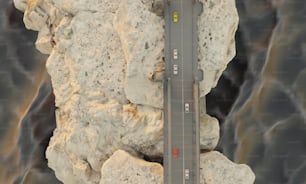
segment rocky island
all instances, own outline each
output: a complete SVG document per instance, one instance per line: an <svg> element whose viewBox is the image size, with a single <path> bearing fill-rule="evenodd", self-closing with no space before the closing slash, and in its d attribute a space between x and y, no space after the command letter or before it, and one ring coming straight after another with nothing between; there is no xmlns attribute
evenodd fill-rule
<svg viewBox="0 0 306 184"><path fill-rule="evenodd" d="M49 167L53 169L57 178L65 184L149 183L163 183L163 169L161 160L163 153L163 103L162 82L154 82L150 80L150 74L155 71L163 71L164 57L164 23L162 13L162 1L140 0L14 0L15 5L19 10L24 11L24 22L27 28L38 31L36 46L39 51L49 55L46 66L51 77L56 106L56 127L46 152ZM238 16L234 0L201 0L204 10L199 19L199 66L204 72L204 79L200 86L201 98L204 99L206 94L214 87L229 62L235 56L235 41L234 37L238 24ZM252 184L256 177L247 165L233 163L220 153L214 150L219 140L219 125L217 119L206 114L203 109L201 116L201 184ZM201 108L206 109L203 102Z"/></svg>

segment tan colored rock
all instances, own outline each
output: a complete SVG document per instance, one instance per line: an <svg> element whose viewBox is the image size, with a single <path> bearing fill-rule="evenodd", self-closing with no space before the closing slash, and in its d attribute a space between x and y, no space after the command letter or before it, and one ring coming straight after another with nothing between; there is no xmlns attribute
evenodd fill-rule
<svg viewBox="0 0 306 184"><path fill-rule="evenodd" d="M46 54L50 54L52 50L53 46L52 45L52 37L50 31L50 29L46 26L44 26L38 34L38 37L35 43L36 47L41 53Z"/></svg>
<svg viewBox="0 0 306 184"><path fill-rule="evenodd" d="M142 183L146 183L163 184L163 168L159 164L147 162L132 156L126 152L122 150L118 150L104 163L101 172L101 177L100 184L114 183L114 184L118 183L119 184L123 183L127 184ZM232 162L220 153L215 151L201 154L201 164L200 162L201 171L200 176L201 180L201 184L254 184L255 176L251 170L247 165L243 164L236 164Z"/></svg>
<svg viewBox="0 0 306 184"><path fill-rule="evenodd" d="M202 114L200 118L200 149L207 150L213 150L217 146L220 136L220 130L219 123L217 119L206 114Z"/></svg>
<svg viewBox="0 0 306 184"><path fill-rule="evenodd" d="M163 131L162 112L160 109L153 108L149 106L130 104L125 95L124 88L126 64L125 55L121 48L121 42L112 25L112 16L106 12L81 12L74 16L64 16L54 31L54 40L56 44L53 49L47 62L47 69L51 76L56 97L56 105L60 107L57 111L57 130L50 143L47 153L50 167L55 170L58 178L65 183L70 182L69 178L73 177L75 183L88 183L91 181L95 181L104 161L116 150L122 148L131 152L136 151L149 155L162 156L162 135ZM72 168L63 170L56 165L61 165L62 160L57 157L61 157L70 160L67 164ZM65 152L57 152L57 147ZM85 169L76 169L76 166L80 166ZM67 98L59 98L63 96ZM89 167L91 171L87 171Z"/></svg>
<svg viewBox="0 0 306 184"><path fill-rule="evenodd" d="M49 166L54 170L57 177L66 184L88 184L100 182L102 165L118 149L126 150L134 155L141 154L152 156L162 156L163 150L163 132L162 109L163 99L162 82L153 82L149 78L154 71L163 72L164 68L163 57L164 39L163 18L153 13L161 14L157 4L153 8L151 0L98 0L29 0L26 8L23 0L15 0L15 4L22 10L25 9L24 21L27 28L39 31L39 35L36 43L37 48L44 53L50 53L47 63L47 69L50 74L58 108L56 112L57 126L46 153ZM216 83L221 73L234 54L234 34L237 24L237 15L233 0L222 0L214 1L204 1L204 11L199 20L199 53L200 65L204 72L204 80L201 85L201 96L207 93ZM204 117L201 126L203 135L201 139L202 148L211 150L215 147L218 137L218 129L215 119ZM129 167L139 168L138 162L132 161ZM146 171L139 174L143 177Z"/></svg>
<svg viewBox="0 0 306 184"><path fill-rule="evenodd" d="M27 4L28 0L13 0L14 4L15 7L19 10L23 12L24 12L27 6Z"/></svg>
<svg viewBox="0 0 306 184"><path fill-rule="evenodd" d="M227 159L227 158L220 153L216 151L206 153L200 155L200 165L201 173L200 178L201 184L253 184L255 180L255 176L251 169L247 165L243 164L236 164Z"/></svg>
<svg viewBox="0 0 306 184"><path fill-rule="evenodd" d="M225 69L227 65L235 55L235 33L237 29L238 23L238 14L235 5L235 0L200 0L203 4L203 13L199 17L198 23L199 23L198 29L199 35L199 67L204 70L204 80L200 84L200 92L201 96L205 96L211 89L216 86L219 79L222 73Z"/></svg>
<svg viewBox="0 0 306 184"><path fill-rule="evenodd" d="M163 19L148 11L148 7L141 3L132 3L128 0L123 0L121 3L114 19L114 26L120 38L120 39L127 64L126 71L126 79L124 87L126 96L132 103L152 106L153 107L162 108L163 104L162 82L152 82L149 78L150 74L156 70L160 64L164 62L163 57L164 38Z"/></svg>
<svg viewBox="0 0 306 184"><path fill-rule="evenodd" d="M23 20L27 29L31 29L36 31L40 31L44 26L48 25L49 14L50 8L51 10L51 5L49 1L39 0L28 0L27 3L27 5L24 14L24 18Z"/></svg>
<svg viewBox="0 0 306 184"><path fill-rule="evenodd" d="M100 184L110 184L108 183L117 184L134 184L143 183L150 184L148 183L157 184L163 184L163 168L160 164L148 162L138 158L132 156L126 152L122 150L118 150L104 163L101 172L101 177Z"/></svg>

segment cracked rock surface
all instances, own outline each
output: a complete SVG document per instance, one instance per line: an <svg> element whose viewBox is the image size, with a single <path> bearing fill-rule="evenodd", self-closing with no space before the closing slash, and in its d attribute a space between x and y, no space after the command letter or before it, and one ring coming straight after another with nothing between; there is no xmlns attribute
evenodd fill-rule
<svg viewBox="0 0 306 184"><path fill-rule="evenodd" d="M158 184L163 182L163 167L157 163L145 162L142 160L134 157L122 150L118 150L105 162L101 170L101 179L100 184L109 184L107 183L119 184L126 183L124 184L147 183Z"/></svg>
<svg viewBox="0 0 306 184"><path fill-rule="evenodd" d="M233 163L228 159L220 153L215 151L212 151L207 153L201 154L200 159L200 166L201 174L200 176L201 180L201 184L224 184L222 183L231 184L250 184L254 183L255 177L255 176L250 168L244 164L235 164Z"/></svg>

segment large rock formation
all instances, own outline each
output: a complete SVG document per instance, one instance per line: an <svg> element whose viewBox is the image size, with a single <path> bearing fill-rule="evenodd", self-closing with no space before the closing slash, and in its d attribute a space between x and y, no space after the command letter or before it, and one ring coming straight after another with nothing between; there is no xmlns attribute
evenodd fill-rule
<svg viewBox="0 0 306 184"><path fill-rule="evenodd" d="M255 179L255 175L254 175L249 167L243 164L234 164L224 156L218 152L214 151L203 154L201 154L200 161L201 161L200 165L201 173L201 184L253 184L253 183Z"/></svg>
<svg viewBox="0 0 306 184"><path fill-rule="evenodd" d="M203 4L203 13L199 17L198 25L199 39L199 67L204 70L204 81L200 84L200 88L201 96L206 95L212 88L216 86L219 79L222 73L225 69L227 65L234 56L235 54L235 41L234 37L238 24L238 17L235 5L235 0L200 0Z"/></svg>
<svg viewBox="0 0 306 184"><path fill-rule="evenodd" d="M118 150L105 162L101 170L101 177L100 184L110 184L108 183L117 184L122 184L122 183L126 184L147 183L158 184L163 183L163 168L160 164L156 163L144 162L143 160L134 157L122 150Z"/></svg>
<svg viewBox="0 0 306 184"><path fill-rule="evenodd" d="M125 60L127 64L124 88L126 96L132 103L146 105L158 108L162 108L163 104L162 82L153 82L149 80L149 77L152 72L158 70L164 62L163 59L164 38L163 19L148 10L149 7L145 6L141 1L133 3L127 0L123 0L120 4L113 21L115 30L116 30L120 39L123 52L125 56Z"/></svg>
<svg viewBox="0 0 306 184"><path fill-rule="evenodd" d="M128 184L143 183L162 184L163 182L163 169L161 165L156 163L145 162L142 160L134 157L126 152L122 150L118 150L104 163L101 172L101 176L100 184L106 184L110 183L119 184ZM201 184L251 184L254 182L255 176L249 167L245 165L241 164L238 165L233 163L224 156L218 152L213 151L207 153L201 154L200 162L201 176Z"/></svg>
<svg viewBox="0 0 306 184"><path fill-rule="evenodd" d="M56 176L66 184L89 183L102 183L108 179L101 171L107 172L116 157L121 154L125 155L126 159L131 161L127 168L150 168L149 164L140 160L136 161L127 154L121 152L113 154L116 150L121 149L127 151L135 157L146 155L150 157L161 157L163 152L162 89L162 82L151 82L150 75L155 71L163 71L163 53L164 39L163 18L159 15L161 11L152 8L150 0L143 1L139 0L103 0L99 1L87 0L30 0L26 3L22 0L15 0L16 7L25 10L24 21L27 28L39 31L36 47L42 52L50 54L47 63L47 70L51 76L56 100L56 106L57 126L46 153L50 167L55 170ZM201 85L201 96L207 94L216 83L221 73L234 54L234 35L238 21L234 0L203 1L204 12L199 19L199 65L204 71L204 81ZM202 114L202 136L201 141L203 149L210 150L215 149L219 136L219 128L216 120ZM112 176L120 174L113 170ZM207 130L215 130L207 135Z"/></svg>
<svg viewBox="0 0 306 184"><path fill-rule="evenodd" d="M217 119L206 114L202 114L204 115L201 115L200 120L201 124L200 125L200 131L201 135L200 140L200 145L201 145L200 149L205 150L213 150L217 146L219 139L220 128Z"/></svg>

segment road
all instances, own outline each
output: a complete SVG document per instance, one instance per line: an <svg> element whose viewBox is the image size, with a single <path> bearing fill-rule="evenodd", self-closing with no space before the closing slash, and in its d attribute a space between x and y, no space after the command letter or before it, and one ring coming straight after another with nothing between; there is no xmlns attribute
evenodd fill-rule
<svg viewBox="0 0 306 184"><path fill-rule="evenodd" d="M164 184L199 184L199 120L199 81L202 80L203 73L198 70L197 57L197 16L201 13L202 7L198 1L192 0L172 0L169 2L164 2L164 8L166 37L165 49L166 71L164 77L164 122L164 138L165 142L164 147ZM177 50L177 59L174 55L174 50ZM177 13L177 21L173 16Z"/></svg>

